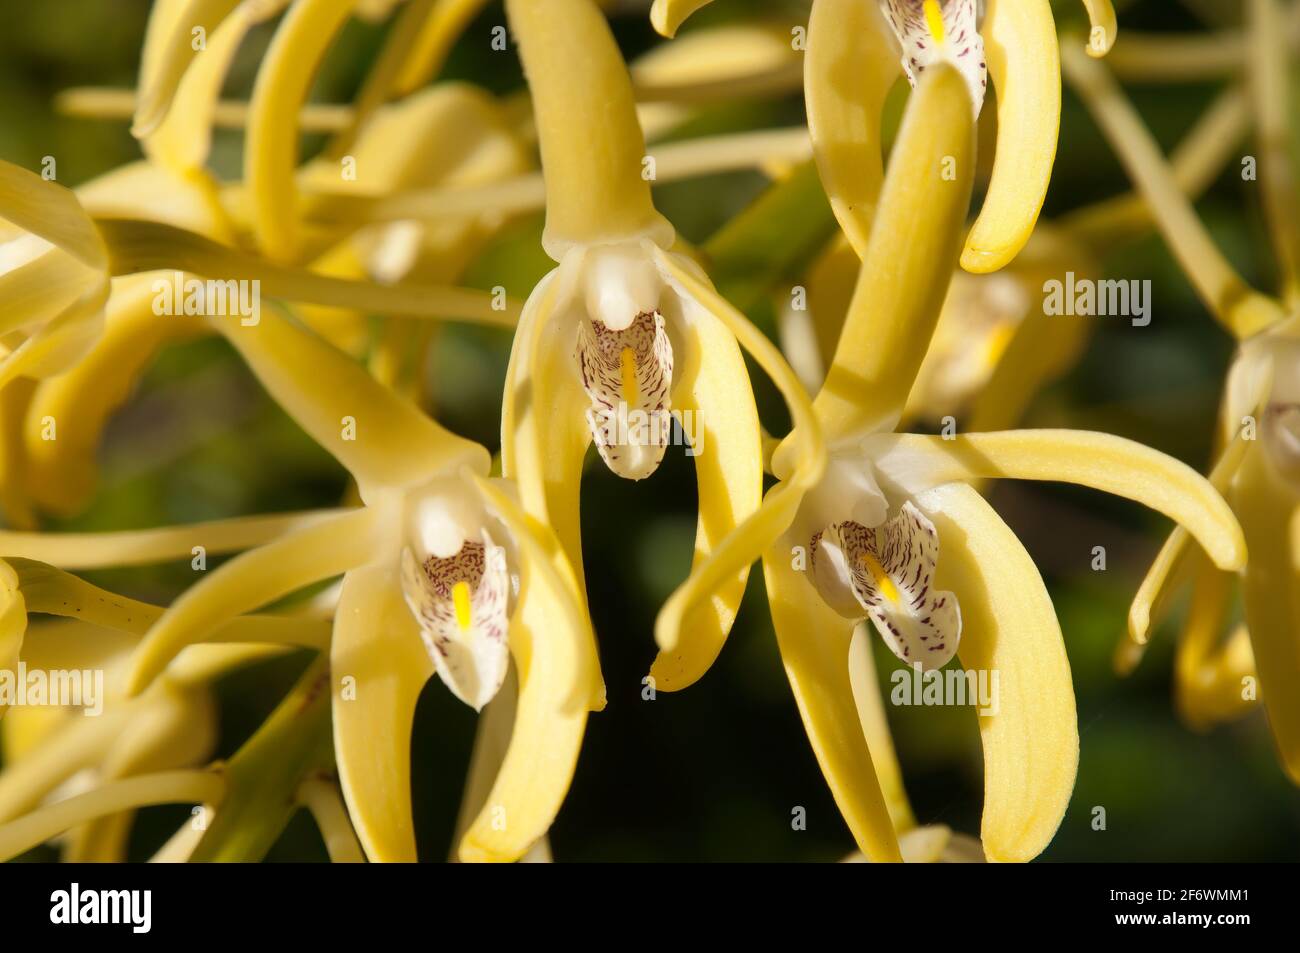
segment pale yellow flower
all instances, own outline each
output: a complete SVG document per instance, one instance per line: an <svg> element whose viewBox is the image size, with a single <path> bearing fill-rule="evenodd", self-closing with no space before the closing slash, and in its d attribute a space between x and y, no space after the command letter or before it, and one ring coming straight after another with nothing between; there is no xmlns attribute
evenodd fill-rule
<svg viewBox="0 0 1300 953"><path fill-rule="evenodd" d="M898 859L898 848L865 739L857 723L847 659L854 622L869 617L900 659L932 669L959 652L965 668L999 672L1003 691L999 712L980 716L986 771L982 842L990 859L1026 861L1044 849L1060 821L1074 783L1077 732L1069 667L1050 597L1029 555L969 482L994 477L1073 482L1138 500L1185 525L1223 569L1237 570L1246 560L1240 527L1214 489L1187 467L1140 445L1104 434L1048 430L958 434L955 439L894 433L934 329L956 259L973 173L974 128L963 83L957 71L939 64L927 71L904 118L847 319L827 379L814 404L815 420L830 450L825 473L808 479L792 459L796 441L809 439L802 422L771 462L779 482L761 506L667 602L655 626L661 651L670 652L682 636L684 614L739 568L761 554L779 643L808 734L838 804L864 853L874 859ZM956 157L957 181L942 178L945 157ZM702 298L708 289L683 272L679 280Z"/></svg>
<svg viewBox="0 0 1300 953"><path fill-rule="evenodd" d="M1210 479L1231 503L1245 531L1251 559L1238 578L1246 623L1220 640L1232 589L1178 529L1163 546L1130 609L1128 641L1116 658L1122 670L1137 664L1152 627L1163 616L1181 583L1189 578L1197 584L1193 610L1184 624L1177 667L1180 708L1200 727L1247 710L1257 697L1264 703L1283 766L1292 779L1300 783L1300 653L1297 649L1297 562L1289 525L1300 506L1296 404L1300 402L1300 318L1296 316L1300 241L1295 215L1297 200L1288 151L1287 37L1281 5L1274 0L1252 0L1249 8L1251 37L1250 82L1260 145L1259 172L1262 199L1282 277L1282 292L1276 299L1251 288L1222 253L1179 188L1156 143L1107 71L1101 65L1066 52L1067 73L1148 203L1171 250L1209 311L1240 344L1224 388ZM1258 692L1253 688L1254 668L1258 668Z"/></svg>

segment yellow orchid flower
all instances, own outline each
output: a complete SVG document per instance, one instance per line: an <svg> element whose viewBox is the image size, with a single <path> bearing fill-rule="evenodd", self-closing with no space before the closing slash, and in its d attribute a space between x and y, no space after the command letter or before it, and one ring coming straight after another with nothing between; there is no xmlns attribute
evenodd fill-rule
<svg viewBox="0 0 1300 953"><path fill-rule="evenodd" d="M344 574L331 644L334 735L341 785L367 855L376 860L414 859L415 848L410 816L409 739L414 707L424 683L434 670L458 697L479 709L498 692L512 657L520 682L518 713L507 754L487 803L460 843L460 857L469 860L515 860L547 831L571 778L588 710L599 682L590 627L578 605L572 572L546 528L524 515L505 484L488 478L489 455L484 448L452 435L375 381L362 367L284 316L264 314L257 327L221 327L277 402L353 474L364 506L320 517L243 554L209 574L155 621L134 656L128 690L142 692L184 646L203 640L229 619L318 581Z"/></svg>
<svg viewBox="0 0 1300 953"><path fill-rule="evenodd" d="M590 0L511 0L506 6L531 89L539 133L546 192L545 250L559 266L539 282L526 304L512 350L502 422L502 472L518 481L525 509L552 525L578 577L582 578L578 495L585 454L592 440L608 468L621 477L642 480L658 469L677 417L695 458L700 499L695 559L702 562L726 535L759 506L762 474L760 427L741 348L748 350L790 401L797 416L808 417L807 400L776 348L730 307L721 304L696 265L673 248L674 230L651 202L643 135L638 127L628 72L603 16ZM690 637L661 654L650 673L658 689L675 690L697 681L719 653L744 590L748 567L737 566L693 620ZM808 453L807 469L817 469L816 452Z"/></svg>
<svg viewBox="0 0 1300 953"><path fill-rule="evenodd" d="M1220 495L1190 468L1135 443L1104 434L1053 430L970 433L947 438L894 433L932 334L956 259L974 167L974 128L963 77L944 63L926 70L902 123L846 322L826 381L814 403L816 426L825 434L830 456L823 475L805 480L791 460L802 423L772 459L778 482L758 512L720 546L667 601L655 627L662 653L676 647L685 611L709 598L715 585L762 554L778 642L815 753L860 849L871 859L898 859L898 847L867 742L857 723L847 659L853 623L869 617L893 652L904 662L937 669L959 652L966 668L999 671L1004 693L998 713L979 716L987 766L982 841L990 860L1027 860L1043 850L1063 816L1075 775L1077 732L1068 664L1051 600L1031 559L1014 536L968 482L992 477L1073 482L1137 500L1184 525L1221 567L1234 572L1246 562L1241 530ZM683 269L678 279L700 298L712 293Z"/></svg>
<svg viewBox="0 0 1300 953"><path fill-rule="evenodd" d="M0 729L6 769L0 776L0 823L14 820L44 802L57 801L76 791L158 771L175 771L203 763L216 741L217 723L209 681L235 668L286 650L290 643L323 648L329 633L327 622L303 618L252 616L232 620L215 636L219 643L191 647L139 698L127 699L123 690L132 648L163 609L103 591L53 567L26 559L11 559L0 565L5 584L5 644L22 644L0 668L0 677L32 684L37 673L45 685L72 684L73 698L26 696L10 707ZM64 859L87 861L123 860L133 811L108 812L76 828L64 845ZM28 612L64 617L27 628Z"/></svg>
<svg viewBox="0 0 1300 953"><path fill-rule="evenodd" d="M1224 389L1210 480L1224 493L1242 523L1252 558L1239 577L1245 624L1220 638L1231 589L1177 530L1167 539L1130 608L1128 641L1116 654L1121 672L1137 665L1153 625L1162 617L1183 581L1196 581L1195 611L1183 625L1176 671L1180 707L1193 725L1203 727L1247 710L1256 699L1264 704L1282 765L1292 780L1300 784L1300 656L1297 648L1296 562L1288 527L1300 505L1300 486L1296 481L1296 389L1300 320L1295 314L1299 240L1294 214L1297 201L1288 152L1287 38L1280 5L1273 0L1252 0L1249 11L1251 45L1250 88L1261 149L1259 159L1261 195L1279 261L1283 291L1277 299L1251 288L1222 253L1174 181L1174 175L1139 117L1105 69L1082 58L1066 55L1066 72L1145 198L1172 252L1210 312L1240 343ZM1258 692L1252 685L1258 668Z"/></svg>
<svg viewBox="0 0 1300 953"><path fill-rule="evenodd" d="M966 240L960 266L975 273L994 272L1012 260L1029 239L1045 196L1055 155L1060 113L1060 69L1055 26L1048 0L991 0L978 6L973 0L882 0L878 3L860 3L855 0L816 0L809 19L805 82L810 130L824 182L838 219L859 255L865 250L882 183L880 129L885 100L901 71L914 86L920 73L940 60L956 67L968 83L974 114L979 115L990 76L998 94L997 147L985 202ZM1115 17L1108 0L1087 4L1095 26L1088 53L1103 56L1115 39Z"/></svg>
<svg viewBox="0 0 1300 953"><path fill-rule="evenodd" d="M1151 212L1139 194L1125 194L1076 209L1052 222L1040 222L1021 254L1006 269L985 276L955 270L936 330L906 405L902 422L920 420L941 427L949 416L966 430L990 430L1016 426L1034 397L1048 382L1064 374L1081 356L1093 322L1048 314L1041 304L1049 282L1096 279L1101 273L1099 258L1107 250L1146 233L1152 225ZM850 243L840 234L811 266L807 279L810 320L781 340L789 355L793 347L808 356L806 380L813 389L822 383L825 363L834 353L860 264ZM1170 160L1178 187L1191 199L1199 195L1215 181L1245 135L1251 116L1244 90L1234 84L1215 100L1176 148Z"/></svg>
<svg viewBox="0 0 1300 953"><path fill-rule="evenodd" d="M261 860L299 805L308 809L322 832L331 861L356 863L364 859L329 770L329 697L322 686L328 677L323 657L311 665L267 721L227 762L187 769L151 769L149 765L176 759L179 743L194 741L188 725L158 705L145 709L145 697L120 703L117 720L96 729L104 739L111 728L123 732L93 776L76 775L85 792L71 793L0 823L0 858L8 859L68 831L70 858L118 860L133 811L140 807L170 803L193 803L192 817L153 857L154 862ZM31 786L51 784L50 771L95 760L87 730L70 725L39 736L41 751L28 753L4 776L6 807L29 795ZM266 646L193 646L177 661L178 685L205 680L265 653ZM85 639L71 639L72 657L84 661ZM238 634L257 638L267 627L258 626ZM122 768L135 769L120 777Z"/></svg>

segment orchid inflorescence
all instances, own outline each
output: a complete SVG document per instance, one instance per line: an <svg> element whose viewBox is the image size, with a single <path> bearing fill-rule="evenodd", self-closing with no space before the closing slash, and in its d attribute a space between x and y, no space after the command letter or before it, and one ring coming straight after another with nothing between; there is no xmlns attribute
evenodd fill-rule
<svg viewBox="0 0 1300 953"><path fill-rule="evenodd" d="M481 718L453 851L459 861L545 859L591 715L607 704L581 544L581 484L594 465L632 482L652 478L679 437L695 467L699 505L692 567L659 611L647 684L662 692L691 689L724 650L754 563L761 562L771 620L804 730L862 860L1031 860L1051 843L1075 785L1080 738L1069 662L1053 602L1033 558L981 494L990 479L1068 482L1140 502L1176 524L1134 603L1120 666L1131 669L1181 580L1197 586L1178 654L1179 708L1200 726L1244 711L1240 680L1256 676L1287 773L1300 783L1300 391L1300 232L1286 146L1286 65L1300 4L1250 0L1247 39L1218 62L1229 86L1167 163L1111 75L1197 77L1216 68L1147 37L1119 43L1111 0L1084 0L1088 34L1059 33L1049 0L812 0L790 24L759 18L679 28L710 0L655 0L647 15L665 41L626 64L598 0L504 0L505 23L476 35L483 0L154 0L135 91L70 90L63 108L102 119L129 118L144 157L70 191L39 172L0 162L0 300L5 303L0 379L0 671L103 671L103 712L1 701L0 856L9 859L59 836L66 859L123 860L135 811L165 802L194 805L194 816L155 854L157 860L249 860L264 856L298 805L311 811L334 861L414 861L410 748L416 705L431 674ZM221 336L277 405L349 473L352 488L336 508L97 533L48 532L41 525L92 505L104 428L166 343ZM1241 345L1224 395L1215 462L1208 477L1144 445L1099 431L1015 428L1035 395L1081 358L1087 325L1035 312L1045 279L1100 276L1103 252L1154 227L1165 236L1201 297ZM979 714L985 805L978 839L914 817L879 696L872 632L905 667L997 672L999 704ZM500 454L439 424L423 371L448 321L493 327L512 335L500 420ZM1253 121L1260 139L1262 189L1283 283L1276 298L1249 289L1190 210ZM1136 192L1039 222L1057 149L1063 70L1133 176ZM280 705L230 758L215 762L217 678L299 649L315 658ZM706 245L693 247L656 206L651 184L743 169L763 172L769 187ZM520 215L545 210L541 248L554 264L523 301L466 276ZM351 106L308 104L314 75L352 17L393 23ZM676 134L702 104L786 93L803 87L807 125L691 138ZM73 572L191 560L198 579L164 608L101 589ZM520 59L529 95L505 97L441 76L455 45L482 42ZM247 102L222 99L228 72L248 34L275 22ZM242 177L224 182L210 168L214 128L243 128ZM774 438L761 422L750 369L762 371L788 410L789 432ZM1246 621L1224 641L1218 632L1239 579ZM302 162L302 134L324 132L325 147ZM808 308L778 303L802 281ZM751 319L775 300L779 328Z"/></svg>

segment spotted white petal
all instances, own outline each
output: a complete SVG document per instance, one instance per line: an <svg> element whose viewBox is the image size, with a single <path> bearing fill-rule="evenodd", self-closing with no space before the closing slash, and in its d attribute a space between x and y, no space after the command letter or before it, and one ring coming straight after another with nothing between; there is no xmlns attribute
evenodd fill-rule
<svg viewBox="0 0 1300 953"><path fill-rule="evenodd" d="M813 540L812 559L815 583L828 604L845 614L849 614L845 596L850 592L863 612L870 618L891 650L907 664L920 664L924 670L941 668L956 653L961 633L961 617L955 594L933 588L938 552L938 538L933 524L911 502L905 502L895 517L873 528L851 520L833 524Z"/></svg>
<svg viewBox="0 0 1300 953"><path fill-rule="evenodd" d="M920 73L936 62L947 61L961 73L970 91L975 115L979 116L987 86L987 71L983 40L978 31L978 12L976 0L880 0L883 11L902 49L902 67L911 85L915 88Z"/></svg>
<svg viewBox="0 0 1300 953"><path fill-rule="evenodd" d="M580 320L576 355L584 388L592 404L585 414L600 455L612 471L625 478L639 480L651 475L660 466L671 431L670 398L674 357L661 312L641 311L626 328L616 331L598 319Z"/></svg>
<svg viewBox="0 0 1300 953"><path fill-rule="evenodd" d="M402 590L408 606L418 621L421 633L437 672L449 689L461 700L479 710L496 695L505 678L509 662L508 639L509 601L512 587L505 549L495 544L485 529L479 541L466 539L458 552L448 557L430 556L422 562L408 546L402 553Z"/></svg>

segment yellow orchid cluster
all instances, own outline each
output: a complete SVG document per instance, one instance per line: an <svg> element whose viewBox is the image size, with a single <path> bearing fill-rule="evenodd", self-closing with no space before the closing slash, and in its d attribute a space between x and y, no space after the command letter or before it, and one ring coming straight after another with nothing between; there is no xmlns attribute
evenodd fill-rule
<svg viewBox="0 0 1300 953"><path fill-rule="evenodd" d="M487 0L154 0L135 91L71 90L61 104L69 113L130 120L144 158L71 191L37 171L0 162L0 509L0 679L26 672L84 674L77 700L51 705L0 693L0 859L57 839L67 860L123 860L135 811L165 802L194 808L156 860L260 860L300 805L311 811L334 861L415 861L410 752L416 705L432 674L481 717L453 847L457 861L541 860L577 766L588 717L607 703L583 560L581 486L590 465L641 482L682 442L696 469L698 515L692 568L659 611L647 687L668 693L693 687L721 654L758 561L785 671L808 739L862 860L1031 860L1052 841L1075 785L1079 746L1074 686L1055 608L1034 560L980 492L991 478L1073 483L1142 503L1176 524L1130 613L1129 667L1182 580L1197 586L1178 654L1180 706L1201 725L1242 711L1241 679L1256 676L1288 772L1300 783L1299 515L1300 234L1286 148L1286 61L1294 29L1278 0L1250 0L1249 36L1211 61L1139 36L1126 55L1110 0L1084 0L1090 33L1059 37L1050 0L811 0L794 20L695 26L626 64L599 0L510 0L482 42L522 63L528 95L502 97L441 74ZM166 343L219 335L276 404L349 473L352 489L336 508L145 529L69 534L40 527L91 505L104 428ZM1155 224L1208 305L1242 344L1224 395L1217 461L1208 477L1139 443L1096 431L1014 429L1032 398L1080 358L1088 325L1043 310L1044 285L1066 272L1094 278L1104 251ZM909 668L997 673L998 705L978 715L985 774L980 838L917 822L907 798L877 684L872 632ZM1229 159L1253 119L1284 290L1276 300L1248 289L1189 208ZM513 336L500 411L500 456L437 422L424 370L447 321L494 327ZM1039 223L1056 155L1064 70L1135 178L1136 192ZM1230 85L1167 164L1109 75L1229 76ZM760 170L770 186L704 247L691 246L656 207L651 185L735 170ZM216 679L296 649L314 657L288 695L235 754L217 761ZM520 303L500 287L469 287L468 271L514 220L544 209L543 250L555 265ZM308 103L317 70L353 17L392 24L351 105ZM803 89L807 125L690 138L679 134L699 107ZM188 561L197 580L164 608L109 592L73 572ZM250 33L274 28L247 102L221 98L231 66ZM243 129L242 176L223 182L210 168L214 128ZM778 440L761 425L751 366L783 397L791 426ZM710 0L656 0L644 13L666 39ZM1246 623L1220 641L1234 579L1240 577ZM825 225L802 229L794 210L821 205ZM775 301L772 337L750 315ZM301 139L324 133L324 148L303 162ZM785 306L796 284L807 307Z"/></svg>

